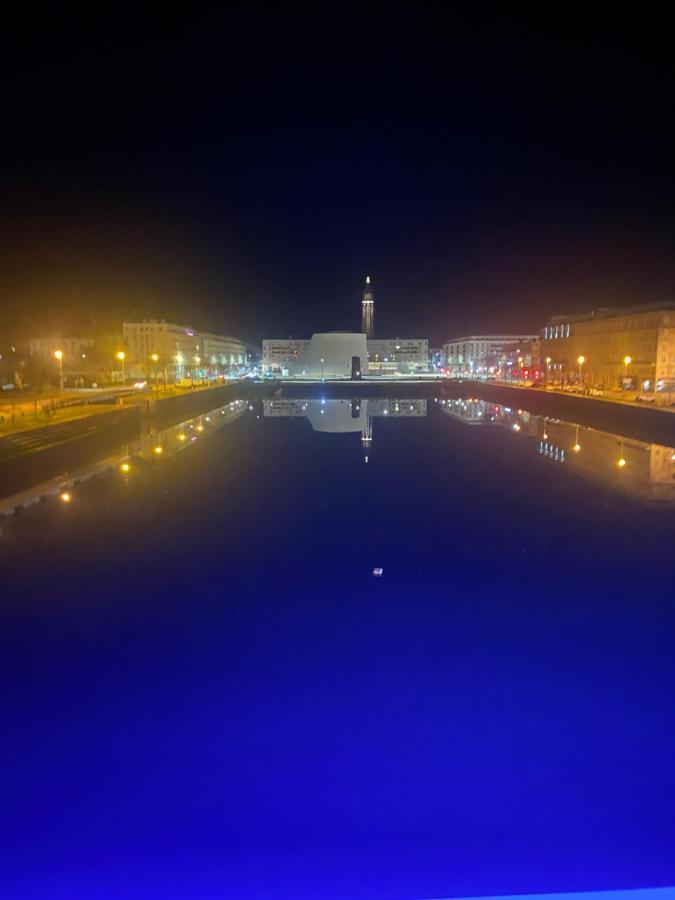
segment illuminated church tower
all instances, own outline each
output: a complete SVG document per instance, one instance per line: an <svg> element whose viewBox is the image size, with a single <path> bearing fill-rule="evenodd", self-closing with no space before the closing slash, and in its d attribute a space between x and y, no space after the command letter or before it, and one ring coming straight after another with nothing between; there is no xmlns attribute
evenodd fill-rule
<svg viewBox="0 0 675 900"><path fill-rule="evenodd" d="M370 275L365 277L365 284L362 296L361 325L361 332L366 334L368 340L374 338L374 299Z"/></svg>

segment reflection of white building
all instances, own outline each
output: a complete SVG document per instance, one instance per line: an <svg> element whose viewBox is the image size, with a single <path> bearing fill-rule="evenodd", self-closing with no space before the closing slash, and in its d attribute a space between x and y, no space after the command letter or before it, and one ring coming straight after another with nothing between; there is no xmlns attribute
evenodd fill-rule
<svg viewBox="0 0 675 900"><path fill-rule="evenodd" d="M575 474L595 482L603 483L643 501L672 506L675 502L675 448L645 442L573 423L544 418L540 421L538 449L539 454L549 459L562 463Z"/></svg>
<svg viewBox="0 0 675 900"><path fill-rule="evenodd" d="M322 399L312 398L295 400L281 399L263 399L263 411L265 417L303 417L308 419L314 430L319 432L340 433L361 432L365 426L368 413L368 400L336 399Z"/></svg>
<svg viewBox="0 0 675 900"><path fill-rule="evenodd" d="M323 431L332 430L353 431L359 429L352 426L355 420L362 421L364 417L420 418L427 416L427 401L423 399L368 398L350 399L299 399L272 398L263 400L264 417L307 417L313 424L318 421L319 427L314 429ZM340 423L345 427L335 428ZM317 419L317 415L323 418Z"/></svg>
<svg viewBox="0 0 675 900"><path fill-rule="evenodd" d="M486 418L487 402L479 400L451 399L453 400L440 400L439 407L442 413L467 425L482 425L486 423Z"/></svg>
<svg viewBox="0 0 675 900"><path fill-rule="evenodd" d="M534 436L537 432L537 417L525 410L512 408L475 398L440 399L438 406L442 413L467 425L493 425L515 431L525 435Z"/></svg>
<svg viewBox="0 0 675 900"><path fill-rule="evenodd" d="M427 413L427 401L423 399L400 399L378 398L368 400L368 414L372 417L388 416L401 418L414 417L426 417Z"/></svg>
<svg viewBox="0 0 675 900"><path fill-rule="evenodd" d="M308 419L314 431L328 433L360 433L366 463L373 439L373 419L377 417L406 418L427 416L427 401L416 399L369 399L365 398L343 399L278 399L263 399L263 412L265 417L287 417L296 418L303 417Z"/></svg>

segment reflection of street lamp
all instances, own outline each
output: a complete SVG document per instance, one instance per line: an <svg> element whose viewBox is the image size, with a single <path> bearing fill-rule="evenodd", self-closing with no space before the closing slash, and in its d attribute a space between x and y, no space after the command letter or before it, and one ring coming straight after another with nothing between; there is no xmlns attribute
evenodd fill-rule
<svg viewBox="0 0 675 900"><path fill-rule="evenodd" d="M585 361L585 356L581 355L577 358L577 362L579 366L579 381L581 384L582 380L582 367Z"/></svg>
<svg viewBox="0 0 675 900"><path fill-rule="evenodd" d="M61 396L63 397L64 390L63 371L62 365L63 353L61 350L55 350L54 353L54 357L58 360L59 364L60 390Z"/></svg>
<svg viewBox="0 0 675 900"><path fill-rule="evenodd" d="M124 351L117 351L116 358L121 361L122 367L122 380L123 386L126 382L125 371L125 355L126 355Z"/></svg>
<svg viewBox="0 0 675 900"><path fill-rule="evenodd" d="M155 390L158 390L157 383L158 371L158 367L157 365L159 360L159 356L157 353L153 353L150 357L154 365L154 374Z"/></svg>
<svg viewBox="0 0 675 900"><path fill-rule="evenodd" d="M622 439L619 444L619 457L616 462L618 468L622 469L626 466L627 462L624 456L624 445Z"/></svg>

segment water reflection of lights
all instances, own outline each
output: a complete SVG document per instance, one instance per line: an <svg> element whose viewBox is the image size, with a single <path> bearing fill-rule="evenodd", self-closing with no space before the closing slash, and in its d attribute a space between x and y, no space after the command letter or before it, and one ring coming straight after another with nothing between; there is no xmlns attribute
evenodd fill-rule
<svg viewBox="0 0 675 900"><path fill-rule="evenodd" d="M76 473L69 472L66 480L58 481L54 479L37 483L25 490L0 498L0 516L14 515L17 511L53 498L63 504L71 503L74 496L72 492L73 485L84 483L101 476L113 473L129 478L134 474L146 474L142 462L166 457L185 448L190 435L190 442L197 440L196 434L189 432L192 422L183 422L147 436L140 435L120 452L97 460L78 469ZM226 419L217 419L220 426L226 425L243 415L246 409L244 400L232 404L232 408L220 408L210 411L209 415L202 418L211 420L210 434L216 430L212 420L218 412L231 413ZM138 467L133 463L138 460Z"/></svg>
<svg viewBox="0 0 675 900"><path fill-rule="evenodd" d="M535 445L540 455L558 463L564 464L578 475L602 482L609 482L612 486L641 500L650 503L675 506L675 448L669 447L603 431L593 426L565 421L554 417L533 415L524 410L519 423L513 421L516 410L486 401L478 401L484 411L482 419L476 406L470 401L456 398L445 401L439 399L439 409L466 425L480 427L505 427L520 434L519 439L535 438Z"/></svg>

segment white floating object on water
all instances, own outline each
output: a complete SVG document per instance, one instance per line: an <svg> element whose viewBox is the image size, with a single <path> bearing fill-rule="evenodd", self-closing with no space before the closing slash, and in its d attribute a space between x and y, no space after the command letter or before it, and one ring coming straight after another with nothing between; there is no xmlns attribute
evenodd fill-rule
<svg viewBox="0 0 675 900"><path fill-rule="evenodd" d="M377 567L373 569L373 576L377 577L381 577L383 574L383 568L379 567Z"/></svg>

